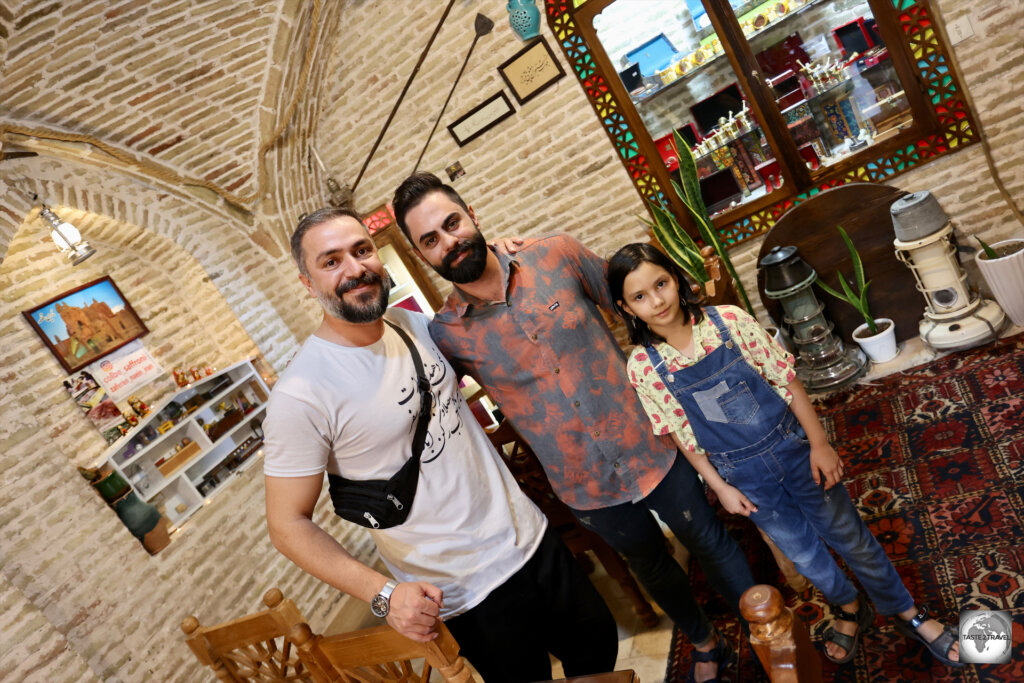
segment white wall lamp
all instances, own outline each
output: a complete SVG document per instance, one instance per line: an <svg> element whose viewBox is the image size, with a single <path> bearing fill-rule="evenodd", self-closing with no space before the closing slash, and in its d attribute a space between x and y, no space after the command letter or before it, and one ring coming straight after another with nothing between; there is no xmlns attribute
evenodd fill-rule
<svg viewBox="0 0 1024 683"><path fill-rule="evenodd" d="M73 266L78 265L97 252L82 238L80 232L70 223L62 220L47 206L43 205L40 215L51 225L51 238L67 259Z"/></svg>

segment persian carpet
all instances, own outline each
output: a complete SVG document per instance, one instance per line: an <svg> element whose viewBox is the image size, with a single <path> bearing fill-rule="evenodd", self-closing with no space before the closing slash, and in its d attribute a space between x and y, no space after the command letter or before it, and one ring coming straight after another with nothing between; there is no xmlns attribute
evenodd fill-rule
<svg viewBox="0 0 1024 683"><path fill-rule="evenodd" d="M942 621L959 624L959 610L984 608L1010 611L1013 621L1013 652L1010 664L949 667L934 659L922 644L904 638L887 618L879 616L863 636L854 660L840 667L822 657L823 681L886 683L897 681L1024 682L1024 497L1024 333L980 347L947 355L926 364L830 395L817 401L819 416L848 469L844 482L868 525L887 552L912 595ZM823 598L814 587L798 593L786 585L770 553L748 519L719 512L749 557L756 581L778 587L788 605L807 626L816 647L821 648L821 631L832 622ZM767 681L734 615L710 588L695 560L689 567L697 596L707 596L706 612L739 652L722 671L722 680L740 683ZM665 681L683 680L690 667L692 646L675 630Z"/></svg>

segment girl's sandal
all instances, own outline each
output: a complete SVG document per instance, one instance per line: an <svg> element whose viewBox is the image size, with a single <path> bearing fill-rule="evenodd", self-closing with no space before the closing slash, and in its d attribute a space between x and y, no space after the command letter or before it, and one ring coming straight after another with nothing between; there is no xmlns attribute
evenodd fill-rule
<svg viewBox="0 0 1024 683"><path fill-rule="evenodd" d="M943 624L943 631L933 640L929 642L916 630L929 618L928 606L922 605L919 613L908 622L898 617L896 623L897 630L907 637L920 641L934 657L948 666L956 667L963 666L963 662L953 660L949 658L948 654L953 645L957 643L959 639L958 627Z"/></svg>
<svg viewBox="0 0 1024 683"><path fill-rule="evenodd" d="M848 612L836 604L829 605L834 619L857 623L858 628L852 636L840 632L830 625L823 633L824 641L833 643L844 649L847 653L841 658L834 657L824 650L824 657L837 664L844 664L852 660L856 653L860 638L862 633L873 624L875 615L874 610L864 596L859 596L858 608L856 614Z"/></svg>
<svg viewBox="0 0 1024 683"><path fill-rule="evenodd" d="M714 662L718 663L719 673L726 660L732 655L733 651L731 646L717 629L713 632L717 639L717 644L712 650L705 652L694 649L692 653L691 667L685 683L696 683L695 675L696 665L699 662ZM701 683L717 683L721 680L716 673L716 676Z"/></svg>

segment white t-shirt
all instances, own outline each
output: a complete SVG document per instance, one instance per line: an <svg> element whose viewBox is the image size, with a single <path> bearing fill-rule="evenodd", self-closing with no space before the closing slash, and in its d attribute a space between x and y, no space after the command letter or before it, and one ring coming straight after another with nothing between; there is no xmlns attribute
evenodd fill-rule
<svg viewBox="0 0 1024 683"><path fill-rule="evenodd" d="M421 458L419 483L409 516L403 524L387 529L368 529L395 579L426 581L443 590L445 607L441 617L454 616L476 605L524 565L538 547L547 519L519 488L461 396L454 372L429 338L426 316L393 308L385 316L406 330L416 345L433 388L434 408ZM263 426L266 440L264 474L277 477L308 476L326 471L354 479L387 479L409 459L419 398L415 390L416 374L408 347L387 324L382 339L366 347L344 347L314 336L307 340L273 388Z"/></svg>

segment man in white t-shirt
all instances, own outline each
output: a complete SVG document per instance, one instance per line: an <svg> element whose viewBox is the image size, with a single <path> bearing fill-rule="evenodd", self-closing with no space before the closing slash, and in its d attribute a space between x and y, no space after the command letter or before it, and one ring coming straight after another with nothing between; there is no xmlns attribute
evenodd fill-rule
<svg viewBox="0 0 1024 683"><path fill-rule="evenodd" d="M437 621L443 618L462 648L462 652L488 682L550 679L550 653L561 659L566 675L576 676L613 669L618 649L614 620L604 602L533 503L521 492L462 398L454 372L430 339L425 316L396 308L385 313L391 283L367 231L354 211L328 208L303 217L291 240L302 283L324 308L323 323L298 352L273 389L264 423L267 523L272 543L301 568L340 590L370 603L372 611L412 640L433 639ZM416 347L434 397L421 458L418 485L405 522L385 528L371 518L369 531L394 580L358 561L311 519L327 472L351 480L380 480L392 477L410 457L418 413L417 372L408 345L385 320L402 328Z"/></svg>

